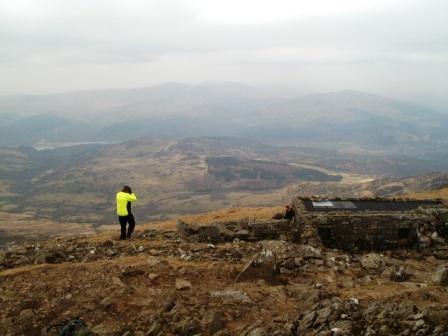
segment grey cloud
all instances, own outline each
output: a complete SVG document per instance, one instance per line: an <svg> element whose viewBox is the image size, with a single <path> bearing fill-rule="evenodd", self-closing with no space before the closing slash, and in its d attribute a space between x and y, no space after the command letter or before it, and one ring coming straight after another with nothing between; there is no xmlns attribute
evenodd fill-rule
<svg viewBox="0 0 448 336"><path fill-rule="evenodd" d="M64 57L61 61L82 60L86 62L122 62L149 61L160 55L172 53L215 51L220 50L254 50L279 47L303 48L305 53L313 48L321 52L332 50L345 51L388 52L446 53L448 47L446 43L448 24L440 15L443 6L448 9L441 1L433 1L435 6L425 5L429 15L421 15L420 5L401 7L394 11L373 13L366 17L353 16L321 18L262 25L226 25L200 21L181 1L167 1L164 6L146 6L141 2L134 9L119 10L126 5L119 1L90 1L70 2L42 1L45 5L22 24L22 20L13 20L13 27L5 27L11 20L0 20L0 36L8 53L18 60L25 60L41 53L47 55L54 51L56 56ZM311 52L309 58L316 57ZM79 57L84 50L85 56ZM72 51L73 59L69 58Z"/></svg>
<svg viewBox="0 0 448 336"><path fill-rule="evenodd" d="M8 81L0 85L0 93L14 93L37 90L60 91L72 89L75 84L82 90L84 78L77 77L77 73L89 74L88 88L109 86L111 82L125 86L151 85L173 80L194 82L205 80L240 80L248 83L294 85L317 91L348 88L372 90L378 93L407 94L400 86L406 84L410 95L420 90L441 90L448 87L447 81L440 74L448 71L448 21L445 17L448 10L448 2L441 0L400 0L362 12L341 13L330 15L292 17L287 20L263 23L231 24L206 20L188 2L180 0L149 1L93 0L64 1L54 0L24 1L4 0L0 3L0 70ZM25 84L22 80L25 74L34 74ZM60 74L57 76L44 76L48 72ZM39 76L47 78L37 85Z"/></svg>

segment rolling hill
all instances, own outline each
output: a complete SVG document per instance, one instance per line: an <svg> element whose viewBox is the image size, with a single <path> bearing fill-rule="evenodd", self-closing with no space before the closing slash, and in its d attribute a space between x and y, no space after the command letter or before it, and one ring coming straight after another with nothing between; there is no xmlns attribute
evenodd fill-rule
<svg viewBox="0 0 448 336"><path fill-rule="evenodd" d="M0 96L0 144L5 145L31 145L37 141L121 141L148 137L179 138L205 136L232 136L257 139L269 142L286 143L302 143L339 148L351 145L398 152L405 152L439 161L445 156L448 139L448 115L422 107L371 94L355 91L317 94L294 99L270 98L254 88L236 83L205 83L194 85L172 83L159 86L134 89L113 89L35 96ZM28 137L23 136L25 127ZM43 124L46 132L41 132Z"/></svg>

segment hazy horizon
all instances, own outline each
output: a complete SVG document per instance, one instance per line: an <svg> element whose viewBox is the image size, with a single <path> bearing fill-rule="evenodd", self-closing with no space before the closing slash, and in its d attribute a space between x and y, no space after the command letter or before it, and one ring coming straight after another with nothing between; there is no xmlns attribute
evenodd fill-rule
<svg viewBox="0 0 448 336"><path fill-rule="evenodd" d="M440 0L420 1L363 1L345 0L337 2L321 0L310 3L303 1L229 1L225 3L186 0L152 1L90 1L62 2L53 0L21 1L4 0L0 5L0 38L2 42L0 53L0 95L31 94L45 94L95 89L147 87L172 82L193 84L210 81L232 81L263 88L272 95L302 96L313 93L341 91L347 89L357 90L414 102L442 110L448 106L447 90L448 80L445 75L448 71L448 24L444 14L448 11L448 3Z"/></svg>
<svg viewBox="0 0 448 336"><path fill-rule="evenodd" d="M196 86L210 84L220 84L225 83L248 86L253 89L258 90L261 96L266 98L297 99L304 98L308 96L334 94L346 92L356 92L375 96L415 105L429 108L437 112L448 113L448 108L444 102L426 100L419 99L405 98L398 96L387 95L375 92L359 90L351 88L347 88L339 90L327 91L304 92L296 88L279 86L265 85L251 85L246 83L233 81L207 81L192 83L172 81L158 84L136 87L132 86L128 87L115 86L89 89L78 89L63 91L58 91L42 93L28 93L0 94L0 97L6 98L11 97L30 96L46 96L72 94L118 90L119 91L149 89L174 84Z"/></svg>

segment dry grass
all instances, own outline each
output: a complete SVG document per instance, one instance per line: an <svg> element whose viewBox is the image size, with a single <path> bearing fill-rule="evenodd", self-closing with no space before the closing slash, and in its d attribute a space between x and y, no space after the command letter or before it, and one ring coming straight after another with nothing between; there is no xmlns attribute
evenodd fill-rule
<svg viewBox="0 0 448 336"><path fill-rule="evenodd" d="M282 207L257 207L255 208L232 208L222 209L197 215L190 215L182 216L179 218L186 222L191 222L203 224L208 224L225 221L238 221L247 218L252 219L255 221L262 221L271 219L275 213L284 211ZM157 222L140 225L136 228L140 230L148 229L171 230L176 230L177 218L165 221Z"/></svg>
<svg viewBox="0 0 448 336"><path fill-rule="evenodd" d="M418 199L434 199L439 198L444 200L448 200L448 187L445 188L436 190L434 190L425 192L411 193L407 195L406 196L406 197Z"/></svg>
<svg viewBox="0 0 448 336"><path fill-rule="evenodd" d="M199 215L195 215L182 217L183 220L187 222L196 222L200 223L209 224L222 221L237 221L246 218L253 219L256 221L261 221L271 219L273 215L283 210L283 207L259 207L257 208L237 208L223 209Z"/></svg>
<svg viewBox="0 0 448 336"><path fill-rule="evenodd" d="M18 241L27 240L36 240L47 239L51 237L62 236L75 236L92 234L96 232L90 224L70 223L60 223L47 219L36 219L33 215L8 213L0 211L0 232L2 232L2 238L9 241L14 240Z"/></svg>

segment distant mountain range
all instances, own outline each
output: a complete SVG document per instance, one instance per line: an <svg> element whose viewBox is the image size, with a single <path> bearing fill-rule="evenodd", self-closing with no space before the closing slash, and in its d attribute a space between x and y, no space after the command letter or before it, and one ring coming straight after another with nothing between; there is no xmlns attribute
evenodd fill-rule
<svg viewBox="0 0 448 336"><path fill-rule="evenodd" d="M0 96L0 146L32 145L37 142L122 141L144 137L161 138L179 138L203 136L231 136L258 139L273 143L311 143L315 146L331 146L339 148L348 144L369 148L384 150L394 149L401 153L406 152L439 157L448 145L448 115L426 108L363 92L347 91L311 95L295 99L269 98L257 89L237 83L206 83L195 85L172 83L146 88L83 91L60 94L42 95Z"/></svg>

